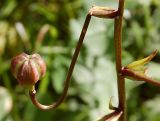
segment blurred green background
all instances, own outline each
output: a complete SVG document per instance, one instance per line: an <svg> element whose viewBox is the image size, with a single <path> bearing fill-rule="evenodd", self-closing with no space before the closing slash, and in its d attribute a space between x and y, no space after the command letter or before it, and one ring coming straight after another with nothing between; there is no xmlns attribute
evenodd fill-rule
<svg viewBox="0 0 160 121"><path fill-rule="evenodd" d="M117 7L118 0L1 0L0 3L0 121L93 121L110 112L108 108L108 103L111 96L114 96L113 104L118 105L117 96L117 88L115 66L115 58L114 39L113 35L114 31L114 22L111 20L104 20L96 18L92 19L80 54L73 74L68 96L64 103L60 107L55 110L45 111L41 111L34 106L31 102L28 95L28 90L23 87L21 87L13 77L10 70L10 62L12 57L22 52L31 53L36 52L41 53L47 64L47 72L44 78L36 85L38 92L37 98L44 104L49 104L57 99L60 95L63 89L63 84L71 59L74 50L77 42L87 13L89 9L93 5ZM156 49L160 50L160 0L126 0L123 29L123 66L133 61L147 56ZM127 99L128 121L160 121L160 89L150 84L135 82L128 80L126 81ZM149 68L148 73L154 78L160 80L160 54L158 54L154 60L148 65ZM48 31L42 40L42 37L38 37L38 34L41 30L41 36L48 28Z"/></svg>

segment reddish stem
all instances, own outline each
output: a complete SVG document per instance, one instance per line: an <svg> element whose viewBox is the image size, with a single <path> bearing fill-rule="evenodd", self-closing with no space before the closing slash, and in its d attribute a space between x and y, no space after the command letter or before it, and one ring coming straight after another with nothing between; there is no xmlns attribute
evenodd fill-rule
<svg viewBox="0 0 160 121"><path fill-rule="evenodd" d="M73 73L74 67L76 63L79 53L83 43L84 38L86 34L88 26L90 22L91 16L92 15L88 14L85 21L83 28L81 32L81 34L76 48L71 62L68 72L64 86L63 92L61 96L57 101L52 104L47 106L45 105L40 104L36 98L35 96L36 92L37 91L33 90L29 92L30 96L31 99L34 105L38 108L43 110L47 110L58 107L64 100L67 95L68 90L69 86L72 73Z"/></svg>
<svg viewBox="0 0 160 121"><path fill-rule="evenodd" d="M144 81L154 85L160 87L160 82L157 81L151 78L144 76L140 75L137 73L135 73L135 72L124 67L123 67L121 71L122 75L128 77L130 77L136 80L140 81Z"/></svg>
<svg viewBox="0 0 160 121"><path fill-rule="evenodd" d="M120 117L119 121L126 121L126 102L125 87L125 81L124 76L121 75L122 61L122 24L123 20L124 4L124 0L119 0L118 16L119 17L115 18L115 28L114 28L115 30L114 35L115 41L116 57L116 67L117 75L118 91L119 107L123 112L122 116Z"/></svg>

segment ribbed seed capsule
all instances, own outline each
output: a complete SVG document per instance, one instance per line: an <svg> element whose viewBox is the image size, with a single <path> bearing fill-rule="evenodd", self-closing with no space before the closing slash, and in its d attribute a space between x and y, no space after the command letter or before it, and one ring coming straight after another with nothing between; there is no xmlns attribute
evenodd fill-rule
<svg viewBox="0 0 160 121"><path fill-rule="evenodd" d="M18 81L21 85L34 85L41 77L45 75L46 69L46 65L44 61L39 54L28 55L28 54L23 53L21 54L20 54L13 58L11 62L11 69L14 76Z"/></svg>

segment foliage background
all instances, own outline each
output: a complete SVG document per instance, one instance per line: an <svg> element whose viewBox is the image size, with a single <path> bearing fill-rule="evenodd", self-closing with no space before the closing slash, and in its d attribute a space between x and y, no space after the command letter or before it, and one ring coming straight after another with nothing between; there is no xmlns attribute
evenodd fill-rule
<svg viewBox="0 0 160 121"><path fill-rule="evenodd" d="M12 57L23 51L30 54L35 51L41 54L44 58L47 64L47 72L45 77L37 84L38 98L42 103L49 104L60 96L67 71L75 47L87 13L89 9L92 5L96 5L117 7L117 0L28 0L24 1L18 0L1 0L0 3L0 109L0 121L53 121L93 121L110 112L107 107L110 97L114 95L114 104L117 105L117 89L115 67L115 61L113 33L113 21L93 18L89 27L86 38L75 68L67 99L65 101L58 109L43 112L34 107L31 102L28 95L28 90L18 85L16 81L11 74L10 69L10 62ZM126 5L124 18L123 39L123 64L125 65L133 61L144 57L150 54L153 50L157 49L160 50L160 0L126 0ZM160 99L160 89L149 84L134 82L127 80L126 83L127 96L128 114L128 121L160 121L160 107L159 103ZM158 54L154 60L148 65L149 69L148 73L157 79L160 79L159 75L160 65L159 66L160 55ZM37 36L40 29L49 26L49 30L43 41L37 40Z"/></svg>

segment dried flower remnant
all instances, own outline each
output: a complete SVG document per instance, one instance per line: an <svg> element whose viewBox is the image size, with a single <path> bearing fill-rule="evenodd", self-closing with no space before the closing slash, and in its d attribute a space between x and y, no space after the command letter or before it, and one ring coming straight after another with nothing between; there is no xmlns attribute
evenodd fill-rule
<svg viewBox="0 0 160 121"><path fill-rule="evenodd" d="M92 17L93 16L101 18L115 18L116 17L118 13L117 10L113 9L114 8L106 7L94 6L90 9L89 13Z"/></svg>
<svg viewBox="0 0 160 121"><path fill-rule="evenodd" d="M21 85L35 85L40 78L45 75L46 69L46 65L44 61L39 54L27 55L29 54L22 53L18 55L12 59L11 64L11 70L14 76L18 81Z"/></svg>
<svg viewBox="0 0 160 121"><path fill-rule="evenodd" d="M106 115L97 121L117 121L123 113L121 110L115 110L115 111L107 115Z"/></svg>

